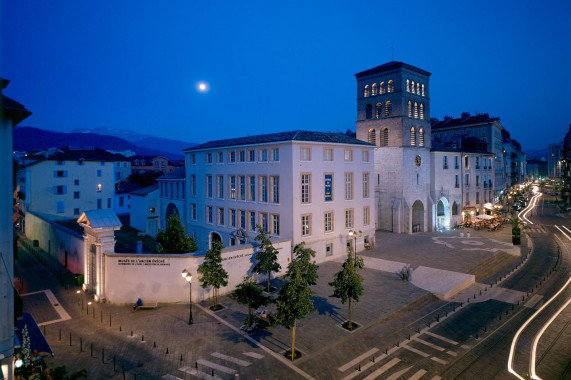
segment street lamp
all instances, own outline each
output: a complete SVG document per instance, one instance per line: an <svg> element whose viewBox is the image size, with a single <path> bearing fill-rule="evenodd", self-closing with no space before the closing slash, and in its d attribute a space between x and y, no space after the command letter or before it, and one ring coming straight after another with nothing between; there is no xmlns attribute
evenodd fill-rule
<svg viewBox="0 0 571 380"><path fill-rule="evenodd" d="M354 239L353 252L354 250L354 260L356 264L356 251L357 237L359 237L362 235L362 231L350 230L348 233L349 237Z"/></svg>
<svg viewBox="0 0 571 380"><path fill-rule="evenodd" d="M192 292L191 288L192 284L192 274L190 273L185 269L181 272L181 276L189 283L189 320L188 324L190 325L193 324L192 307Z"/></svg>

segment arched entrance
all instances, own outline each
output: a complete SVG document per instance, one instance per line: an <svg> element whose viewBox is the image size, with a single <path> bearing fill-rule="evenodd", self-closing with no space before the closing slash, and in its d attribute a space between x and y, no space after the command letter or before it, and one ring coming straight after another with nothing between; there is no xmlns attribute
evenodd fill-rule
<svg viewBox="0 0 571 380"><path fill-rule="evenodd" d="M442 230L450 228L450 208L448 200L443 197L437 202L436 211L436 222L437 230Z"/></svg>
<svg viewBox="0 0 571 380"><path fill-rule="evenodd" d="M169 203L166 209L165 220L165 225L167 220L168 221L173 214L176 213L180 215L180 214L175 204L171 203Z"/></svg>
<svg viewBox="0 0 571 380"><path fill-rule="evenodd" d="M209 246L212 247L212 243L216 241L221 242L222 242L222 239L220 235L216 232L212 232L210 235L209 242Z"/></svg>
<svg viewBox="0 0 571 380"><path fill-rule="evenodd" d="M413 203L412 210L412 232L420 232L424 231L424 207L423 203L419 200L417 200Z"/></svg>

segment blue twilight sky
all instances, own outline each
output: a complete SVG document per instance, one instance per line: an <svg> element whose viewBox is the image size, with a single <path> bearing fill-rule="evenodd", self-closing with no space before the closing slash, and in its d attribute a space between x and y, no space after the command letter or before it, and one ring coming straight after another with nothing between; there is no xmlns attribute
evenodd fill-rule
<svg viewBox="0 0 571 380"><path fill-rule="evenodd" d="M34 114L21 124L66 132L78 128L112 127L192 142L297 129L328 131L354 130L356 117L356 73L391 60L394 45L394 58L431 72L431 117L460 116L462 111L485 112L501 118L503 124L525 149L535 149L562 140L571 122L571 4L570 0L536 1L348 1L344 0L236 1L154 1L0 0L0 76L12 81L4 93L24 104ZM210 83L208 93L199 93L195 87L200 80Z"/></svg>

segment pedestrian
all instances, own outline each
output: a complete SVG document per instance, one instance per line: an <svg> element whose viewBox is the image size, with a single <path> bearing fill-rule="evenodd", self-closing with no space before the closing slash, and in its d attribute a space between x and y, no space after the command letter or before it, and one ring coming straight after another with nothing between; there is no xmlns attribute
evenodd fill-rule
<svg viewBox="0 0 571 380"><path fill-rule="evenodd" d="M404 281L406 279L407 273L406 265L401 269L402 281Z"/></svg>
<svg viewBox="0 0 571 380"><path fill-rule="evenodd" d="M411 282L412 278L412 269L410 265L411 264L407 264L406 268L407 272L407 281L410 282Z"/></svg>

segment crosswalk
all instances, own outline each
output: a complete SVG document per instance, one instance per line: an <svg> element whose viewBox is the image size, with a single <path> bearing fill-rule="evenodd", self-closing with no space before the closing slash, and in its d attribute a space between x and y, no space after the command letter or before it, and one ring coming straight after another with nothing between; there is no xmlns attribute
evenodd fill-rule
<svg viewBox="0 0 571 380"><path fill-rule="evenodd" d="M393 380L401 379L416 380L440 380L439 369L448 364L457 356L459 351L469 350L470 346L462 345L458 342L446 337L429 331L413 337L408 341L401 343L397 349L382 353L375 358L375 354L379 354L379 349L374 348L357 356L338 368L343 380L372 380L376 379Z"/></svg>
<svg viewBox="0 0 571 380"><path fill-rule="evenodd" d="M216 359L206 358L201 358L196 361L194 366L185 366L178 368L178 371L188 374L195 378L206 380L222 380L229 377L227 375L234 376L240 372L240 368L244 368L250 366L255 360L262 360L265 356L255 352L242 352L243 357L235 357L216 352L211 352L210 356ZM161 377L162 380L183 380L183 378L171 374L167 374Z"/></svg>

